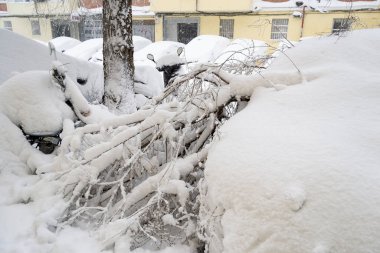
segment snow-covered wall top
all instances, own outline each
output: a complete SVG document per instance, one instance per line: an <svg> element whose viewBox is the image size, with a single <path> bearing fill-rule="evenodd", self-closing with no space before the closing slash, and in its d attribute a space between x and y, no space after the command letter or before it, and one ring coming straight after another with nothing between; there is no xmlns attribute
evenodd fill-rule
<svg viewBox="0 0 380 253"><path fill-rule="evenodd" d="M380 0L344 0L263 0L253 1L253 11L270 10L296 10L304 6L323 12L338 10L350 10L373 9L380 9Z"/></svg>
<svg viewBox="0 0 380 253"><path fill-rule="evenodd" d="M132 6L132 15L135 16L153 16L155 15L154 12L150 11L150 7L148 6ZM77 14L82 15L91 15L102 14L102 10L103 8L101 7L89 9L83 8L85 7L80 7L76 12Z"/></svg>

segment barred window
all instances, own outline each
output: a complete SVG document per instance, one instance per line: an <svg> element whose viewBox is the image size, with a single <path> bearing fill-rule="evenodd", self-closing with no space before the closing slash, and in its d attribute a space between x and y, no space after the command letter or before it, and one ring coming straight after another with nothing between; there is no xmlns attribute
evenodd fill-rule
<svg viewBox="0 0 380 253"><path fill-rule="evenodd" d="M41 35L40 26L40 24L38 20L31 20L32 34L33 35Z"/></svg>
<svg viewBox="0 0 380 253"><path fill-rule="evenodd" d="M350 30L352 22L352 20L345 18L335 18L337 19L333 19L333 26L332 33L334 34L338 34L342 32L346 32L346 31Z"/></svg>
<svg viewBox="0 0 380 253"><path fill-rule="evenodd" d="M234 19L221 19L220 22L220 36L226 37L227 38L232 39L234 34Z"/></svg>
<svg viewBox="0 0 380 253"><path fill-rule="evenodd" d="M84 40L86 40L96 38L100 38L103 36L102 31L103 28L101 19L91 18L86 18L84 24ZM98 17L96 18L101 18L99 17Z"/></svg>
<svg viewBox="0 0 380 253"><path fill-rule="evenodd" d="M288 26L288 19L272 19L271 38L272 39L277 40L281 39L285 39L287 38Z"/></svg>
<svg viewBox="0 0 380 253"><path fill-rule="evenodd" d="M12 24L12 22L10 21L3 21L3 23L4 27L2 28L9 30L9 31L13 31Z"/></svg>

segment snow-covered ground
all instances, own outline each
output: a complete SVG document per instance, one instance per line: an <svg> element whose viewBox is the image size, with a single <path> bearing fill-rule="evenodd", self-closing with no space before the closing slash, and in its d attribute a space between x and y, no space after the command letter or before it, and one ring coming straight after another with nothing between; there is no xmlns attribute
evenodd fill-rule
<svg viewBox="0 0 380 253"><path fill-rule="evenodd" d="M297 253L380 252L380 242L377 237L380 232L380 108L380 30L363 30L348 34L344 37L329 37L305 40L286 52L287 56L280 55L263 75L244 77L227 75L233 92L254 94L248 106L222 127L217 141L211 148L205 168L205 177L208 185L207 204L211 216L201 217L204 223L209 223L211 232L211 252ZM65 168L67 141L74 148L78 146L79 131L75 136L72 123L69 119L64 121L62 148L56 155L44 155L32 148L26 141L20 129L10 121L15 121L5 109L0 116L0 252L61 253L71 252L86 253L113 253L103 246L102 237L69 225L54 233L63 211L67 207L63 197L64 181L60 180L71 168ZM166 253L175 252L192 253L197 251L187 245L176 245L157 252ZM114 253L130 253L127 235L117 242ZM17 54L3 50L8 53L0 56L0 66L5 67ZM89 125L87 129L98 128L106 139L106 124ZM134 249L132 253L153 252L147 249ZM91 148L85 155L93 155L99 150ZM78 177L90 176L85 169ZM4 68L1 72L18 70L14 68ZM109 143L105 142L100 148L106 148ZM105 233L116 232L105 229ZM111 154L116 157L123 154ZM21 62L22 56L16 59Z"/></svg>
<svg viewBox="0 0 380 253"><path fill-rule="evenodd" d="M215 216L220 216L222 235L215 236L214 244L221 240L224 252L297 253L311 252L315 253L340 252L380 252L380 242L377 238L380 232L380 81L380 30L362 30L340 38L334 36L307 40L286 52L301 72L284 56L278 58L264 74L279 90L271 88L260 88L255 91L249 105L222 128L220 140L213 148L206 164L206 178L209 186L208 197ZM269 82L258 76L255 83ZM223 252L216 243L213 252Z"/></svg>

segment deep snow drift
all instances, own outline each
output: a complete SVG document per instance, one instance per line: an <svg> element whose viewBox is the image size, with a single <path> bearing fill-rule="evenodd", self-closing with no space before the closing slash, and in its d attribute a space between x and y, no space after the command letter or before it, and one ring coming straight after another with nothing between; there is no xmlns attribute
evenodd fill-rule
<svg viewBox="0 0 380 253"><path fill-rule="evenodd" d="M222 128L220 140L210 152L206 167L206 178L208 183L210 210L214 211L213 217L220 217L222 232L213 231L220 236L213 236L213 252L240 252L271 253L276 252L289 253L380 252L380 242L378 238L380 231L380 83L380 30L364 30L354 32L340 38L334 36L307 40L286 52L302 73L284 56L278 58L264 74L267 80L257 76L255 82L276 86L277 90L272 88L260 88L255 91L249 105Z"/></svg>
<svg viewBox="0 0 380 253"><path fill-rule="evenodd" d="M231 91L240 94L254 94L248 106L224 126L218 135L219 139L211 148L206 167L206 180L208 184L208 208L211 212L201 217L201 222L207 224L211 237L211 252L301 253L380 252L380 243L377 236L380 232L380 139L380 88L379 84L380 30L356 31L344 37L331 37L305 40L286 53L296 66L283 55L266 71L259 75L246 77L227 75L225 79L232 80ZM21 132L4 114L0 115L0 252L44 252L113 253L110 249L101 251L104 241L92 233L68 226L55 234L55 228L67 203L63 199L63 191L57 190L66 187L60 179L73 170L62 162L71 159L65 147L79 148L82 127L74 130L73 122L68 119L64 121L64 138L60 153L52 164L53 157L43 155L29 146ZM99 131L104 145L89 147L84 155L91 158L113 141L118 142L118 138L107 140L107 123L87 125L86 130ZM102 159L93 162L92 167L84 166L77 177L86 179L100 168ZM197 252L187 245L176 245L158 252ZM127 235L120 239L114 253L129 253ZM109 237L121 231L110 228L103 233ZM147 249L135 249L133 253L152 252ZM136 131L122 125L119 130ZM115 152L109 155L112 159L122 153ZM35 175L30 172L35 171L48 173ZM123 118L112 119L122 124ZM264 85L268 88L253 88ZM157 188L151 184L152 192ZM139 196L139 189L133 192Z"/></svg>

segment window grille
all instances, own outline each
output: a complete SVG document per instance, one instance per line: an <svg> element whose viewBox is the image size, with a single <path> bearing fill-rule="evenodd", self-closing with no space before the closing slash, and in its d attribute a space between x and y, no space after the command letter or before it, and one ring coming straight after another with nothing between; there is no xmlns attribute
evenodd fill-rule
<svg viewBox="0 0 380 253"><path fill-rule="evenodd" d="M288 26L288 19L272 19L271 38L272 39L277 40L281 39L285 39L287 38Z"/></svg>
<svg viewBox="0 0 380 253"><path fill-rule="evenodd" d="M9 31L13 31L12 24L12 22L10 21L3 21L3 23L4 27L2 28L9 30Z"/></svg>
<svg viewBox="0 0 380 253"><path fill-rule="evenodd" d="M220 22L220 36L226 37L227 38L232 39L234 34L234 20L232 19L221 19Z"/></svg>
<svg viewBox="0 0 380 253"><path fill-rule="evenodd" d="M40 24L38 20L31 20L32 34L33 35L41 35L40 26Z"/></svg>
<svg viewBox="0 0 380 253"><path fill-rule="evenodd" d="M336 18L338 19L333 19L333 26L332 33L334 34L338 34L350 30L352 22L352 20L345 18Z"/></svg>
<svg viewBox="0 0 380 253"><path fill-rule="evenodd" d="M90 19L86 19L84 23L84 40L86 40L96 38L100 38L103 36L102 31L103 27L102 26L102 20L98 19L92 19L88 18Z"/></svg>

